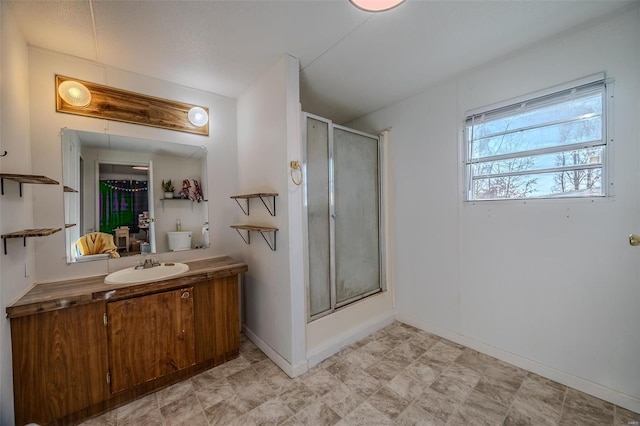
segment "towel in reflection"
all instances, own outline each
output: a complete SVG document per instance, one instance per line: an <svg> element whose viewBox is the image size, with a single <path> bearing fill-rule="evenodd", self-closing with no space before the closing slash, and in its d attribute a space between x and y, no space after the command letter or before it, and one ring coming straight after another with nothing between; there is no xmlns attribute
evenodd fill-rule
<svg viewBox="0 0 640 426"><path fill-rule="evenodd" d="M81 237L76 243L77 248L82 256L108 253L112 259L120 257L117 251L117 247L114 243L113 235L99 232L92 232L94 233L89 233Z"/></svg>
<svg viewBox="0 0 640 426"><path fill-rule="evenodd" d="M183 186L181 192L180 190L180 195L182 199L189 199L192 201L200 202L203 201L203 193L201 188L197 180L193 179L183 179Z"/></svg>

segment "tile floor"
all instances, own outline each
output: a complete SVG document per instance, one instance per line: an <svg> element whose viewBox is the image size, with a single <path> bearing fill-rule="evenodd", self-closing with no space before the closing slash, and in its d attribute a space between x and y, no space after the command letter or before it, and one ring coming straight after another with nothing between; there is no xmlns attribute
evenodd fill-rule
<svg viewBox="0 0 640 426"><path fill-rule="evenodd" d="M336 425L340 426L387 425L640 425L640 415L436 336L398 322L394 323L347 348L296 379L290 379L250 341L242 335L241 354L237 359L88 421L83 425L235 425L242 426L265 425Z"/></svg>

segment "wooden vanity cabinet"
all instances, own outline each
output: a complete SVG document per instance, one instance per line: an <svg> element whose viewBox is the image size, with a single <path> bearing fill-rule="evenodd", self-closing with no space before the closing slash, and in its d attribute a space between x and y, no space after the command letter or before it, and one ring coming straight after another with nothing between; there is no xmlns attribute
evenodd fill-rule
<svg viewBox="0 0 640 426"><path fill-rule="evenodd" d="M104 412L239 356L239 315L238 274L233 274L201 280L177 280L175 285L166 284L157 290L147 287L139 292L135 290L126 291L107 300L97 300L86 304L11 318L16 425L34 422L40 424L74 424L94 415Z"/></svg>
<svg viewBox="0 0 640 426"><path fill-rule="evenodd" d="M238 280L236 275L212 279L205 285L194 286L194 302L196 345L196 363L211 362L218 365L238 356L240 344L240 321Z"/></svg>
<svg viewBox="0 0 640 426"><path fill-rule="evenodd" d="M111 390L113 394L195 364L195 346L193 292L193 287L180 289L131 298L107 303L108 344Z"/></svg>
<svg viewBox="0 0 640 426"><path fill-rule="evenodd" d="M110 394L106 380L108 367L107 360L107 337L103 319L105 303L94 303L24 316L11 319L12 352L15 416L16 425L24 425L32 422L42 425L108 399Z"/></svg>

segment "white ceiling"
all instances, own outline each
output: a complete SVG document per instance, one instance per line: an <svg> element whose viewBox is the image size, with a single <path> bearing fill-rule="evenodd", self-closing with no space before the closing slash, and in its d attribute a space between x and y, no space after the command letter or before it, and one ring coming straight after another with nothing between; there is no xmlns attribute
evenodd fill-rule
<svg viewBox="0 0 640 426"><path fill-rule="evenodd" d="M445 1L409 0L393 10L376 14L360 11L346 0L170 1L49 0L45 1L2 0L14 16L28 44L92 60L104 64L230 97L236 98L286 52L300 60L302 109L343 123L411 96L446 78L535 43L592 22L602 16L617 13L640 4L640 0L472 1Z"/></svg>

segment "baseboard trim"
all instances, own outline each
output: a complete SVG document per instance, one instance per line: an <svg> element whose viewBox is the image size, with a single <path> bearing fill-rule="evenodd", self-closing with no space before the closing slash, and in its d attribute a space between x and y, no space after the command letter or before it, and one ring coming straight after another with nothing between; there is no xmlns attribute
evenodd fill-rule
<svg viewBox="0 0 640 426"><path fill-rule="evenodd" d="M308 371L308 362L306 361L293 365L274 350L245 325L243 323L242 327L243 333L257 346L281 369L290 377L293 378L305 373Z"/></svg>
<svg viewBox="0 0 640 426"><path fill-rule="evenodd" d="M640 399L614 390L543 364L487 344L443 328L409 317L398 315L397 320L439 336L514 365L565 385L581 391L635 412L640 412Z"/></svg>
<svg viewBox="0 0 640 426"><path fill-rule="evenodd" d="M360 340L370 334L392 323L396 318L395 311L390 311L369 320L352 329L347 330L337 335L321 346L307 350L307 360L308 368L311 368L333 355L337 353L344 348Z"/></svg>

